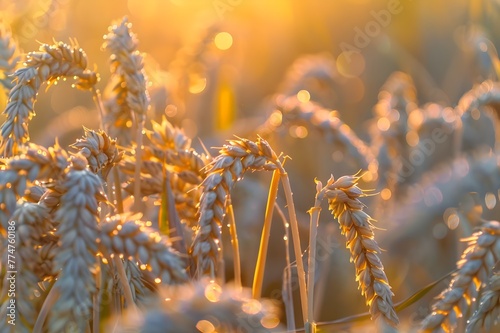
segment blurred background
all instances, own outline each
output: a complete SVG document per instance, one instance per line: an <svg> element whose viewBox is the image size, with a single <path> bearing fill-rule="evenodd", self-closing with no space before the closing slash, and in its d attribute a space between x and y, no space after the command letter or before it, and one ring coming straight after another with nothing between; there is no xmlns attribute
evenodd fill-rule
<svg viewBox="0 0 500 333"><path fill-rule="evenodd" d="M411 77L415 86L417 104L437 103L444 107L455 107L464 93L485 79L497 80L496 48L500 41L500 0L445 1L377 0L296 1L278 0L138 0L116 1L78 0L0 0L0 14L24 52L37 50L40 43L76 41L86 51L90 64L100 73L101 81L98 85L106 99L109 70L109 54L102 49L103 37L111 23L127 15L140 42L139 49L144 52L152 102L151 119L160 119L165 113L171 122L183 128L197 149L201 149L199 137L207 147L218 146L235 134L255 139L256 131L274 111L276 95L295 96L301 101L314 101L337 114L364 142L371 143L374 112L381 88L394 71L403 71ZM379 228L393 230L402 225L407 233L390 237L386 231L379 231L388 273L398 302L452 269L460 252L456 245L457 235L449 228L453 238L447 238L430 223L442 223L442 212L436 213L421 232L408 227L418 225L417 217L412 219L391 210L375 209L377 199L367 198L368 212L380 219ZM315 177L325 182L332 173L337 176L358 171L361 167L322 139L321 135L303 126L292 126L284 133L273 135L269 139L276 151L290 155L292 161L287 162L306 244L308 225L307 211L313 203ZM32 141L49 146L58 136L63 144L72 142L82 134L82 127L99 128L99 117L90 94L73 89L66 83L39 94L36 108L37 116L30 124ZM344 242L325 207L320 227L328 259L321 262L323 294L318 302L318 320L331 320L366 311L358 291ZM248 175L246 181L236 187L234 202L242 246L245 285L250 287L257 253L269 176ZM280 288L284 266L283 229L276 218L266 274L265 296L274 297ZM428 304L434 293L426 301L411 308L406 314L410 322L419 320L429 311ZM371 178L365 186L380 190ZM433 256L431 267L418 268ZM413 237L409 230L415 234L415 242L404 242ZM443 153L443 159L449 158L450 151ZM458 199L446 204L459 205ZM228 263L228 281L232 273Z"/></svg>

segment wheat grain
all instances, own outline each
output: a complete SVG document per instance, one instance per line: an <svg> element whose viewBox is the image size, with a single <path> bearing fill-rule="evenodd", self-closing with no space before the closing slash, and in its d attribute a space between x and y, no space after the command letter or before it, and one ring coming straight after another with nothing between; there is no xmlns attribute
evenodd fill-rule
<svg viewBox="0 0 500 333"><path fill-rule="evenodd" d="M491 221L484 224L479 231L475 233L468 240L468 246L457 263L458 271L454 276L448 288L439 295L439 300L434 303L432 307L433 312L426 317L422 323L422 329L426 332L437 332L442 329L448 332L453 332L457 327L459 318L465 313L476 300L478 292L487 281L488 277L491 273L493 267L500 258L500 222L495 221Z"/></svg>
<svg viewBox="0 0 500 333"><path fill-rule="evenodd" d="M60 296L54 305L49 320L48 327L51 332L65 332L67 326L73 321L81 331L86 326L91 315L92 303L92 297L96 293L95 278L98 263L97 258L98 249L97 240L99 235L98 226L98 207L99 201L105 200L101 180L87 168L87 160L81 155L74 155L71 159L71 163L61 184L63 194L60 199L60 206L55 214L55 218L60 224L55 234L60 237L59 250L55 258L56 268L60 272L57 281L54 286L60 292Z"/></svg>
<svg viewBox="0 0 500 333"><path fill-rule="evenodd" d="M13 73L18 62L21 58L18 47L12 37L12 34L5 24L0 24L0 70L2 74L0 78L0 84L8 91L14 87L14 84L11 76Z"/></svg>
<svg viewBox="0 0 500 333"><path fill-rule="evenodd" d="M39 264L35 268L35 272L38 277L42 280L48 280L55 279L58 273L56 268L54 259L57 254L59 250L59 237L54 234L54 232L49 232L42 237L41 246L37 248L37 258L39 258Z"/></svg>
<svg viewBox="0 0 500 333"><path fill-rule="evenodd" d="M259 139L256 143L246 139L230 140L228 144L224 145L220 151L220 155L214 159L207 169L207 176L202 184L203 192L200 199L199 210L198 229L190 252L196 263L199 276L208 275L214 277L217 270L217 263L220 259L220 227L223 221L226 210L226 200L234 183L241 179L247 170L273 170L277 168L277 157L265 140Z"/></svg>
<svg viewBox="0 0 500 333"><path fill-rule="evenodd" d="M7 157L15 155L19 152L19 148L29 141L28 123L35 114L34 107L38 90L43 83L54 84L62 77L73 77L78 78L75 86L81 89L91 89L97 81L97 74L87 69L87 58L85 52L76 45L72 46L60 42L52 46L45 44L41 45L40 52L29 52L22 67L14 72L15 84L9 94L9 101L4 112L7 117L1 128L1 136L0 155Z"/></svg>
<svg viewBox="0 0 500 333"><path fill-rule="evenodd" d="M374 237L372 226L373 219L363 211L364 205L358 199L364 195L364 191L357 186L358 176L345 176L335 180L331 176L323 192L329 203L329 208L334 216L339 222L342 234L346 237L346 247L350 250L351 258L356 270L356 279L368 305L373 319L381 318L387 323L393 326L397 325L399 321L394 308L391 289L381 261L378 255L381 251Z"/></svg>
<svg viewBox="0 0 500 333"><path fill-rule="evenodd" d="M116 140L111 139L104 131L94 131L89 129L85 129L85 136L72 145L73 148L79 149L79 153L86 157L90 170L99 175L104 181L111 168L121 160L122 153L117 151Z"/></svg>
<svg viewBox="0 0 500 333"><path fill-rule="evenodd" d="M497 324L499 316L500 306L500 276L498 273L494 273L489 279L488 290L483 293L479 302L479 307L469 320L466 329L466 333L471 333L479 331L481 328L487 331L490 331L492 326Z"/></svg>
<svg viewBox="0 0 500 333"><path fill-rule="evenodd" d="M146 223L141 221L127 220L120 215L116 215L107 219L101 223L101 229L99 239L101 250L106 257L114 255L124 256L126 258L132 257L141 261L141 269L151 271L155 278L156 283L161 283L172 284L187 282L187 276L184 262L172 248L167 238L162 236L156 231L148 227Z"/></svg>

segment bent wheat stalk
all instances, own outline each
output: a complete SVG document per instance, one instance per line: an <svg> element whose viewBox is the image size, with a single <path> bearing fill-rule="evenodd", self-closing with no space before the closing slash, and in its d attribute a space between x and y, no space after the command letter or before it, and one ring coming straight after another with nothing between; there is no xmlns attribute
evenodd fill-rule
<svg viewBox="0 0 500 333"><path fill-rule="evenodd" d="M7 117L1 128L0 156L9 157L19 153L19 148L29 142L28 123L35 114L34 107L38 90L43 83L54 84L62 77L74 77L78 79L75 86L84 90L90 90L98 81L97 74L87 69L87 58L85 52L76 45L72 46L60 42L52 46L47 44L40 45L40 52L29 52L24 66L14 73L15 85L9 93L9 101L4 113Z"/></svg>
<svg viewBox="0 0 500 333"><path fill-rule="evenodd" d="M105 42L104 47L112 52L111 61L111 69L112 75L119 77L118 83L120 89L127 89L120 93L126 96L124 101L120 102L120 105L126 103L125 112L127 108L131 110L131 122L135 123L136 129L135 141L136 143L136 159L138 162L135 169L135 177L136 181L134 189L134 206L137 211L140 207L141 203L140 186L140 172L142 156L143 128L146 115L149 108L150 99L147 90L147 80L145 74L142 54L137 49L138 40L131 31L131 25L125 17L120 24L116 24L110 27L108 35L104 36Z"/></svg>
<svg viewBox="0 0 500 333"><path fill-rule="evenodd" d="M221 258L221 253L219 245L221 241L221 227L227 207L227 199L235 182L241 179L246 171L250 170L254 171L263 170L279 170L286 198L290 219L294 244L294 250L297 262L300 294L304 320L307 320L307 301L305 277L300 244L300 239L291 188L288 176L278 157L265 140L258 138L257 142L244 139L232 140L220 149L220 154L208 165L207 176L202 184L203 192L200 200L199 209L198 229L190 251L196 265L197 273L199 277L207 275L213 277L218 273L216 268Z"/></svg>
<svg viewBox="0 0 500 333"><path fill-rule="evenodd" d="M374 237L372 222L374 220L362 210L364 206L358 199L364 196L364 191L356 185L361 176L353 176L344 176L336 180L332 176L328 181L326 186L319 193L323 192L329 203L329 208L334 216L339 222L342 234L346 237L346 247L350 250L351 258L356 270L356 276L361 292L370 308L372 319L380 318L389 325L396 326L399 322L392 300L393 294L382 263L378 255L381 251Z"/></svg>

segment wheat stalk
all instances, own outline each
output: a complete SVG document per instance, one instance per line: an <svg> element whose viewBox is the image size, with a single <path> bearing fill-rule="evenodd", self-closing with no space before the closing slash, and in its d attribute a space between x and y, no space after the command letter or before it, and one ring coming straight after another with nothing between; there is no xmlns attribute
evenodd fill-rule
<svg viewBox="0 0 500 333"><path fill-rule="evenodd" d="M466 333L472 333L482 329L490 332L492 325L497 325L500 308L500 276L498 273L494 273L489 279L488 288L482 295L479 303L479 307L467 322Z"/></svg>
<svg viewBox="0 0 500 333"><path fill-rule="evenodd" d="M202 184L203 192L200 199L199 210L198 228L190 252L195 262L198 276L203 276L207 275L212 277L216 275L221 258L221 250L219 246L221 239L220 229L223 221L227 206L227 198L234 183L241 179L246 171L266 170L279 171L288 207L294 243L294 251L296 257L303 318L307 322L307 303L305 275L302 259L302 252L298 226L289 178L278 157L266 141L259 137L256 143L247 139L230 140L228 144L224 145L219 152L220 154L208 165L207 176ZM270 193L275 190L271 187Z"/></svg>
<svg viewBox="0 0 500 333"><path fill-rule="evenodd" d="M220 155L214 159L207 169L207 176L202 184L203 190L199 205L199 217L198 222L199 226L192 246L191 253L196 263L199 276L208 275L214 277L217 270L217 263L220 259L220 252L219 245L221 241L220 234L220 227L223 221L226 210L226 200L234 183L243 177L244 173L248 170L272 170L276 169L277 158L265 140L258 139L257 143L244 139L230 140L228 144L224 145L220 151Z"/></svg>
<svg viewBox="0 0 500 333"><path fill-rule="evenodd" d="M439 300L434 303L432 307L433 312L426 317L422 323L422 329L426 332L436 332L442 329L448 332L452 332L456 329L459 319L470 307L472 303L476 302L478 292L487 281L488 277L491 273L493 267L500 258L500 244L499 240L500 230L500 223L496 221L491 221L486 223L468 239L468 246L457 263L458 271L454 276L448 288L439 295Z"/></svg>
<svg viewBox="0 0 500 333"><path fill-rule="evenodd" d="M103 46L111 52L111 69L112 75L119 77L118 83L127 90L120 93L126 94L125 103L130 110L136 127L136 133L135 137L136 145L135 149L137 164L134 175L136 180L134 191L134 206L137 211L140 207L141 203L140 196L140 166L142 158L142 154L143 128L146 115L149 108L150 99L147 90L147 81L143 67L144 67L142 54L137 49L138 40L131 31L131 25L125 16L119 24L115 24L109 27L109 33L104 36L105 42Z"/></svg>
<svg viewBox="0 0 500 333"><path fill-rule="evenodd" d="M43 83L54 84L62 77L73 77L78 78L75 86L81 89L91 89L97 81L97 74L87 69L87 58L85 52L76 45L72 46L60 42L54 45L44 44L40 46L40 52L29 52L23 67L14 72L15 84L9 94L9 101L4 112L7 117L1 128L1 136L0 155L7 157L18 154L20 147L26 144L29 140L28 123L35 114L34 107L38 90Z"/></svg>
<svg viewBox="0 0 500 333"><path fill-rule="evenodd" d="M369 307L373 319L380 317L387 323L393 326L397 325L399 321L394 308L391 289L381 261L378 255L381 251L374 237L372 222L375 221L363 211L364 204L360 202L359 198L365 196L364 191L356 185L361 176L354 176L344 176L336 180L332 176L328 181L324 189L319 192L324 194L329 203L329 208L334 216L339 222L342 234L346 237L346 247L350 250L351 258L356 270L356 279Z"/></svg>
<svg viewBox="0 0 500 333"><path fill-rule="evenodd" d="M98 208L99 202L105 199L100 179L88 169L85 157L76 154L71 159L71 163L60 186L63 191L60 201L60 205L54 217L60 223L55 234L60 237L59 250L55 258L56 268L60 273L54 288L61 294L53 306L49 319L48 326L51 332L64 332L69 324L75 323L80 330L85 328L90 318L92 306L92 296L96 293L95 278L95 273L98 266L97 257L98 249L97 245L98 231Z"/></svg>
<svg viewBox="0 0 500 333"><path fill-rule="evenodd" d="M19 52L18 47L12 37L12 34L5 24L0 24L0 70L2 74L0 78L0 84L8 91L14 87L14 84L11 76L13 73L18 62L21 58Z"/></svg>

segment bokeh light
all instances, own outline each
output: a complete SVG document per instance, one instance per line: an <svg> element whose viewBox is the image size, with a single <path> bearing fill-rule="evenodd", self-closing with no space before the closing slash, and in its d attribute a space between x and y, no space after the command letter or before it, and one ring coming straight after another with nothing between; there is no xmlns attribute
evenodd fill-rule
<svg viewBox="0 0 500 333"><path fill-rule="evenodd" d="M227 50L232 47L233 42L233 38L231 34L227 32L221 32L217 34L216 33L214 40L214 42L217 48L221 50Z"/></svg>

